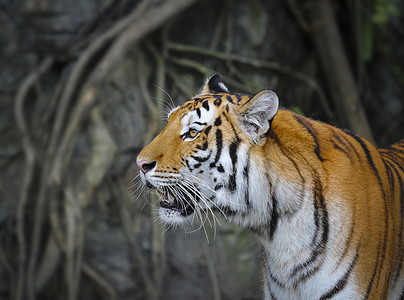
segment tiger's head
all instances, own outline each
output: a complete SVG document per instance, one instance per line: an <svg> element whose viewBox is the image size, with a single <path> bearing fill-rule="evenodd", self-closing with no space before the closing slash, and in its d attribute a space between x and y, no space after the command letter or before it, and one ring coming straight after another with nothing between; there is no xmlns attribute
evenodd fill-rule
<svg viewBox="0 0 404 300"><path fill-rule="evenodd" d="M208 211L217 210L234 218L238 215L246 215L249 210L261 210L259 206L252 204L254 185L260 185L259 180L254 180L252 175L260 170L251 162L251 148L258 147L266 141L272 120L278 110L278 97L273 91L263 90L253 96L246 94L230 93L217 74L207 80L205 87L199 95L169 113L167 125L157 137L138 154L137 161L142 181L148 187L155 190L161 200L159 215L162 221L168 224L181 224L196 214L200 218Z"/></svg>

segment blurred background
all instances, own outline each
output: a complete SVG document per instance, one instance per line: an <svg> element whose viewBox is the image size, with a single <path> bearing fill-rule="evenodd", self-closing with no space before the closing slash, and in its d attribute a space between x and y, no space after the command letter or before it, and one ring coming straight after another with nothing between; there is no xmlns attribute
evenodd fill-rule
<svg viewBox="0 0 404 300"><path fill-rule="evenodd" d="M138 170L135 161L137 154L163 127L167 103L181 104L197 93L208 76L218 72L231 91L254 93L266 87L277 91L282 106L316 119L352 130L382 147L404 137L404 25L402 0L222 0L12 0L0 0L0 299L90 299L261 299L259 257L252 234L234 227L218 216L221 225L200 227L197 222L188 228L167 229L156 220L158 204L153 195L138 194L136 177Z"/></svg>

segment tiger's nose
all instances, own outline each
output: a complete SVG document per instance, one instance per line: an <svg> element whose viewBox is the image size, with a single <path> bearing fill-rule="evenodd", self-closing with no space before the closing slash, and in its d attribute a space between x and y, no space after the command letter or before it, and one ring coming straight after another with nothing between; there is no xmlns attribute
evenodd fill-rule
<svg viewBox="0 0 404 300"><path fill-rule="evenodd" d="M139 166L140 170L145 174L149 171L153 169L156 165L156 161L149 162L149 161L142 159L143 160L138 160L136 161L138 166Z"/></svg>

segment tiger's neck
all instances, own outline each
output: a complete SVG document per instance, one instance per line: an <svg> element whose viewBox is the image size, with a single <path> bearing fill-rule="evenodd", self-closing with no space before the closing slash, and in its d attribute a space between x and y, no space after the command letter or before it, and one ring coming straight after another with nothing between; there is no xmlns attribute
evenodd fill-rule
<svg viewBox="0 0 404 300"><path fill-rule="evenodd" d="M265 283L271 282L272 289L279 287L279 294L286 298L292 298L298 295L302 296L308 285L318 286L323 279L314 271L322 266L324 261L328 261L327 267L336 268L334 263L337 259L328 256L326 249L331 244L338 244L339 237L334 232L345 233L344 221L328 215L325 202L328 186L328 174L323 164L329 159L325 136L330 133L320 131L313 121L287 111L280 111L273 121L271 131L265 144L238 151L243 156L248 157L249 165L243 172L237 173L236 182L241 182L236 194L227 193L225 197L230 197L232 202L237 203L233 208L239 212L231 215L230 220L253 231L257 235L257 239L261 246L262 262ZM353 258L356 253L350 253L347 257ZM336 243L328 243L332 239ZM301 287L300 292L295 289ZM334 276L340 275L337 271Z"/></svg>
<svg viewBox="0 0 404 300"><path fill-rule="evenodd" d="M312 205L313 197L321 198L317 194L322 193L324 187L319 178L324 177L320 160L316 159L316 154L302 149L307 149L313 146L312 136L294 124L301 117L289 111L280 110L275 118L266 143L248 147L246 143L238 146L236 155L237 159L232 158L233 163L233 173L230 177L229 184L223 184L228 187L218 192L219 204L223 201L226 212L230 220L241 226L248 228L257 233L266 232L268 240L272 242L281 220L283 225L288 220L296 225L298 219L307 220L307 216L302 216L298 214L302 207ZM303 229L305 223L298 227Z"/></svg>
<svg viewBox="0 0 404 300"><path fill-rule="evenodd" d="M217 195L231 205L227 212L231 221L256 233L258 241L261 245L262 261L264 273L275 278L282 285L293 282L298 282L305 277L306 268L299 269L299 265L312 265L314 269L321 259L329 236L329 219L324 202L324 194L325 184L319 179L324 177L323 169L315 151L311 152L301 150L310 147L314 149L312 135L292 123L299 122L295 114L287 111L280 111L273 122L271 131L266 144L249 148L238 147L234 178L238 188L234 191L224 191Z"/></svg>

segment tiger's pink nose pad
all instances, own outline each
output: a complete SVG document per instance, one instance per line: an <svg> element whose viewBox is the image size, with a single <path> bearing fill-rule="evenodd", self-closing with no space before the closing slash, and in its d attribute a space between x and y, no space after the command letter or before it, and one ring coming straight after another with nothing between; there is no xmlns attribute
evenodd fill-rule
<svg viewBox="0 0 404 300"><path fill-rule="evenodd" d="M150 162L146 160L136 160L137 164L142 172L145 174L149 171L153 169L156 165L156 161Z"/></svg>

